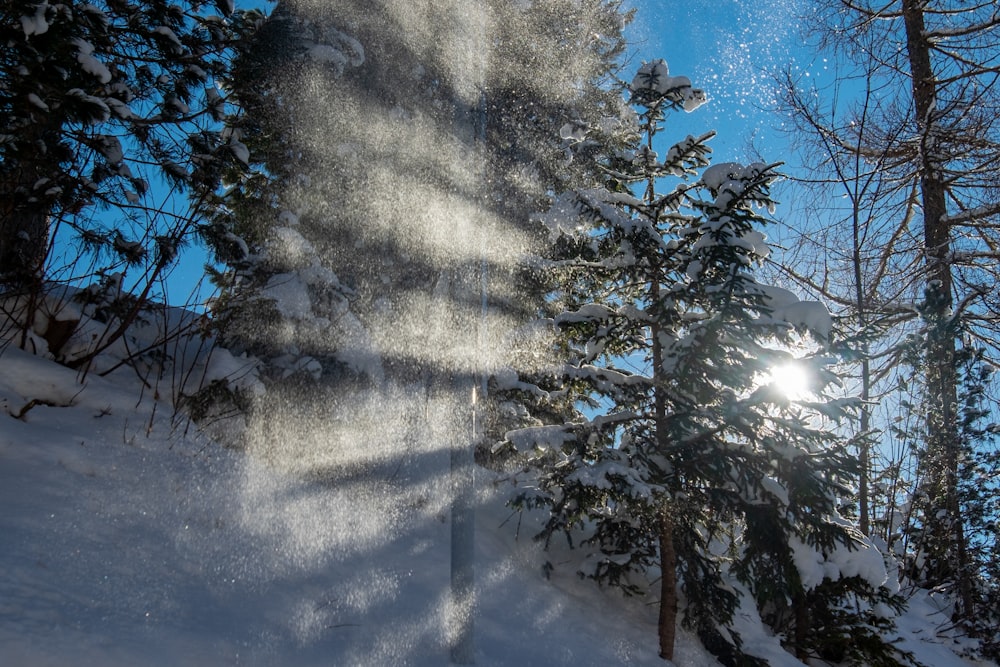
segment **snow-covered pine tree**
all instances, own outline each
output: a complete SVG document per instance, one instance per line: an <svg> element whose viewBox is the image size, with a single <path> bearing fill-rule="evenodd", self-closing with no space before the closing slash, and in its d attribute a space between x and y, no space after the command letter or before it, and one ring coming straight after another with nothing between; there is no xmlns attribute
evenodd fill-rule
<svg viewBox="0 0 1000 667"><path fill-rule="evenodd" d="M634 14L618 0L552 0L545 2L493 2L494 41L496 45L490 65L486 136L490 154L486 177L490 194L487 203L500 219L530 234L532 254L545 245L548 233L536 214L552 206L552 197L572 189L594 187L603 181L600 153L606 148L591 139L598 132L607 143L622 144L629 128L621 126L625 102L619 75L624 47L623 30ZM546 372L527 374L527 368L544 369L553 361L545 332L536 326L538 319L555 316L557 305L544 297L553 287L552 276L537 265L520 263L491 267L491 305L509 318L504 326L504 349L490 384L486 426L486 443L496 442L506 431L542 419L549 420L569 406L552 401L538 402L538 391L520 391L526 379L534 387L549 387ZM488 445L480 449L481 463L502 467L503 461L490 455ZM499 368L518 367L521 378Z"/></svg>
<svg viewBox="0 0 1000 667"><path fill-rule="evenodd" d="M980 611L975 617L964 621L965 629L980 641L984 656L994 660L1000 653L1000 590L997 583L1000 563L996 526L1000 505L1000 455L997 450L997 435L1000 431L991 408L989 389L994 380L987 350L979 346L962 319L950 317L935 323L944 331L928 332L935 324L934 320L926 322L925 328L909 336L903 346L904 372L913 380L900 386L909 410L921 410L927 403L926 381L933 362L930 338L946 336L957 341L954 370L957 392L956 414L958 442L954 491L969 535L961 559L952 547L956 544L940 518L949 493L940 472L949 465L941 451L930 446L924 425L902 435L911 443L917 465L913 491L899 512L904 518L898 548L904 558L903 571L917 586L949 590L938 582L965 576L971 581L967 597Z"/></svg>
<svg viewBox="0 0 1000 667"><path fill-rule="evenodd" d="M706 168L710 133L680 141L660 157L653 148L668 111L696 109L706 98L685 77L671 76L663 60L645 64L632 82L633 126L628 150L611 150L606 154L604 187L577 190L562 197L543 218L552 231L554 254L549 263L560 283L549 299L565 310L553 319L566 359L543 394L557 403L577 405L573 420L510 431L506 442L521 454L523 490L513 499L516 507L548 510L540 539L566 533L590 550L580 573L637 594L646 592L636 573L660 570L660 653L672 658L679 592L684 595L683 620L725 664L752 664L730 622L741 600L732 582L741 577L760 605L800 599L825 578L809 582L799 569L805 562L827 563L827 556L860 546L860 539L837 514L837 502L858 470L830 425L848 414L852 402L830 398L838 382L827 351L832 323L825 307L756 280L753 271L767 255L761 210L773 207L768 188L777 175L771 165L720 164ZM807 396L789 396L769 377L774 368L793 361L808 370L812 382ZM808 635L807 608L796 603L796 618L783 620L782 631ZM879 555L877 565L863 567L863 581L879 587L885 574ZM793 353L808 334L816 341L812 352ZM661 186L668 177L677 181L667 192ZM797 648L798 635L788 632L789 643ZM588 140L601 142L600 132L592 131Z"/></svg>
<svg viewBox="0 0 1000 667"><path fill-rule="evenodd" d="M86 238L85 246L113 250L112 230L96 226L90 216L80 214L95 207L115 207L123 217L147 204L144 196L153 177L164 177L173 185L184 186L217 180L218 170L209 167L234 158L232 149L205 123L223 102L213 86L213 78L224 71L231 34L227 21L200 2L172 3L159 0L151 2L29 2L7 7L0 28L4 43L1 64L4 84L0 97L3 112L0 183L4 209L0 234L0 261L6 282L29 282L39 275L55 226L68 225ZM157 165L157 173L145 171L146 164ZM234 9L223 2L217 4L231 14Z"/></svg>
<svg viewBox="0 0 1000 667"><path fill-rule="evenodd" d="M227 271L213 276L223 289L213 309L225 346L257 357L265 384L311 386L323 373L340 381L380 373L377 359L363 353L366 334L350 310L351 290L343 285L313 244L323 233L323 222L308 210L323 193L311 187L312 163L303 164L302 117L310 113L311 101L293 84L311 76L335 78L364 61L364 47L350 36L294 13L287 3L279 3L269 16L250 11L241 19L254 24L242 30L250 37L235 45L236 55L227 83L238 111L228 116L224 134L247 147L247 169L234 168L226 175L232 186L211 199L211 218L201 231Z"/></svg>
<svg viewBox="0 0 1000 667"><path fill-rule="evenodd" d="M42 292L60 279L119 285L136 292L122 301L121 325L116 322L94 343L98 348L112 345L153 294L152 289L174 264L181 248L196 235L195 206L164 205L162 181L171 192L188 192L195 199L217 187L223 166L241 160L241 146L219 135L219 114L225 103L215 84L227 68L234 10L232 2L71 1L5 2L0 17L0 264L0 288L6 311L25 328L23 342L31 327L44 329L46 320L54 321L61 304L45 304ZM99 351L93 348L72 361L83 368ZM66 256L51 256L57 237ZM49 340L51 354L61 355Z"/></svg>

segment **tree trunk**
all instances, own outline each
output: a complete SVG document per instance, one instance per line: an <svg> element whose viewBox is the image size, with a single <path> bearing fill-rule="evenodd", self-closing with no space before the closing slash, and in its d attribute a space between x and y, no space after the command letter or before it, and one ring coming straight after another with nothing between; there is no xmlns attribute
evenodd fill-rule
<svg viewBox="0 0 1000 667"><path fill-rule="evenodd" d="M902 12L906 33L916 123L920 142L919 160L921 197L924 220L924 244L927 290L925 317L928 325L928 348L927 389L928 393L927 446L930 459L943 462L943 470L926 472L942 476L935 481L943 491L945 516L944 525L935 527L945 536L951 569L959 590L959 615L969 619L973 612L973 599L958 491L960 452L957 407L956 340L951 321L953 316L950 225L947 220L947 187L941 165L943 157L938 154L940 137L937 119L937 91L931 57L931 46L925 30L923 2L919 0L902 0Z"/></svg>
<svg viewBox="0 0 1000 667"><path fill-rule="evenodd" d="M669 515L670 510L669 506L662 510L659 528L659 540L661 575L659 616L658 620L659 652L660 657L666 660L673 660L676 631L677 603L676 554L674 545L673 532L673 518Z"/></svg>
<svg viewBox="0 0 1000 667"><path fill-rule="evenodd" d="M676 631L677 605L677 558L674 540L674 519L671 513L673 509L669 499L665 499L660 510L658 530L658 542L661 572L660 601L658 622L659 656L665 660L673 660ZM650 328L652 364L655 436L658 449L664 453L668 447L666 379L664 375L664 351L660 336L662 327L655 321ZM651 268L649 291L651 303L658 306L662 303L661 284L663 267L658 261ZM644 197L646 205L653 209L655 199L656 183L654 177L649 176ZM653 133L647 133L647 148L652 149ZM656 212L653 219L658 219L660 213Z"/></svg>
<svg viewBox="0 0 1000 667"><path fill-rule="evenodd" d="M18 210L14 210L14 202L24 195L15 195L11 197L0 195L4 201L0 206L0 268L0 282L23 287L34 283L39 276L47 254L48 242L48 216L41 212ZM0 191L7 189L0 185Z"/></svg>
<svg viewBox="0 0 1000 667"><path fill-rule="evenodd" d="M792 603L794 618L794 635L795 657L802 662L807 664L811 653L807 650L806 645L810 623L810 617L808 604L806 594L800 590L793 594Z"/></svg>
<svg viewBox="0 0 1000 667"><path fill-rule="evenodd" d="M870 405L872 390L872 376L869 345L865 343L862 358L861 372L862 376L861 401L859 429L861 435L858 446L860 472L859 479L859 527L862 533L867 536L871 535L870 520L870 503L869 482L870 460L870 442L868 434L871 426L871 414ZM859 199L855 193L852 206L853 253L852 259L854 272L855 292L855 306L857 310L858 322L861 331L867 332L868 314L864 288L862 249L862 229Z"/></svg>
<svg viewBox="0 0 1000 667"><path fill-rule="evenodd" d="M0 295L16 293L22 297L14 311L6 314L13 316L19 330L16 346L26 350L35 314L42 296L44 267L49 251L50 218L51 205L38 195L35 188L47 176L51 176L42 151L35 155L21 155L0 166ZM47 129L39 125L24 127L23 132L40 144L46 137Z"/></svg>
<svg viewBox="0 0 1000 667"><path fill-rule="evenodd" d="M41 151L34 155L23 155L0 167L0 282L23 287L34 285L40 278L48 249L50 207L43 197L34 189L44 178L52 176L51 166L45 162L45 153ZM22 129L30 135L24 140L43 145L46 139L52 140L53 133L44 126L34 125Z"/></svg>

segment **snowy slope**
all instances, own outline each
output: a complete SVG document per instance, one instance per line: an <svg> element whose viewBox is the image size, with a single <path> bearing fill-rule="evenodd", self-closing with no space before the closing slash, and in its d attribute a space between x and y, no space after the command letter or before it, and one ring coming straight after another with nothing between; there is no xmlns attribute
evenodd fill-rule
<svg viewBox="0 0 1000 667"><path fill-rule="evenodd" d="M7 346L0 356L0 666L270 665L448 665L447 618L449 539L446 485L431 470L447 471L448 455L426 449L421 472L379 478L369 474L309 481L274 468L243 452L225 449L173 423L169 407L143 397L121 372L115 381L89 375L82 386L75 372ZM509 515L487 471L480 471L476 542L477 572L476 658L479 665L662 665L656 654L655 605L599 589L558 565L570 556L559 552L541 553L528 537L532 531ZM933 637L936 622L929 607L920 606L920 617L903 619L907 645L933 667L966 666ZM747 615L743 620L747 645L776 665L799 665ZM677 654L678 665L717 665L689 634L681 633ZM545 577L545 561L558 564L550 578Z"/></svg>
<svg viewBox="0 0 1000 667"><path fill-rule="evenodd" d="M162 404L149 432L150 400L136 408L136 392L93 376L82 389L74 372L8 347L0 361L0 536L0 665L438 665L449 661L443 627L448 580L448 526L442 505L403 485L366 479L310 483L266 468L246 455L171 430L169 411ZM543 559L528 540L513 540L514 526L500 502L489 501L479 510L477 554L481 606L477 619L477 656L479 664L614 664L655 662L652 611L567 578L544 579ZM36 404L24 411L31 399L72 407Z"/></svg>

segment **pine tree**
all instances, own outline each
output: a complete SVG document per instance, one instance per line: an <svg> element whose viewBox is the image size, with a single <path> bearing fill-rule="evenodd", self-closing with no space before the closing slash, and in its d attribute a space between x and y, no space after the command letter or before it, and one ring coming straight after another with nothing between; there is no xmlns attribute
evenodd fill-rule
<svg viewBox="0 0 1000 667"><path fill-rule="evenodd" d="M982 640L983 650L992 659L998 655L997 589L994 583L997 565L996 517L1000 506L997 482L1000 477L1000 459L997 455L996 438L999 431L990 407L989 391L992 381L992 372L986 351L975 345L974 338L960 328L962 323L953 320L949 324L953 329L948 335L958 342L955 355L957 451L951 462L918 431L907 435L915 445L918 476L914 483L916 490L907 509L905 531L904 572L916 585L929 588L964 577L970 581L967 601L983 611L973 619L962 619L965 629ZM926 406L927 378L935 362L927 339L938 334L919 331L909 337L906 346L905 367L914 379L913 386L919 393L911 398L910 409ZM961 509L964 528L968 535L959 557L950 523L942 517L951 497ZM955 472L950 487L944 471L954 464Z"/></svg>
<svg viewBox="0 0 1000 667"><path fill-rule="evenodd" d="M0 18L0 245L0 276L7 312L24 327L24 341L32 324L45 317L38 315L46 280L91 281L135 290L119 320L100 339L98 347L111 345L148 300L154 286L174 264L181 248L195 237L197 202L219 186L222 169L241 160L243 146L219 134L225 102L215 85L228 66L228 49L235 37L230 20L215 13L234 14L230 3L146 1L4 2ZM189 194L194 205L165 206L159 197L165 192ZM72 362L84 368L99 350L94 349ZM57 237L68 257L50 257ZM167 184L154 192L158 180Z"/></svg>
<svg viewBox="0 0 1000 667"><path fill-rule="evenodd" d="M231 154L225 142L199 121L212 117L222 102L212 86L213 77L225 70L225 51L231 36L224 19L203 10L204 2L180 4L160 2L26 3L4 9L2 66L5 85L0 100L4 114L1 184L5 204L0 250L6 281L28 282L41 270L53 226L61 223L75 228L91 242L112 247L111 233L86 225L82 211L95 206L112 206L124 211L139 207L152 175L141 172L141 162L157 164L170 183L180 186L218 182L211 163L224 161L222 153Z"/></svg>
<svg viewBox="0 0 1000 667"><path fill-rule="evenodd" d="M683 620L725 664L752 664L730 622L740 601L729 577L743 578L761 606L792 600L796 613L780 629L799 633L789 644L807 652L811 632L805 600L822 580L808 582L797 567L806 552L820 562L838 550L856 548L860 539L837 514L837 497L846 494L857 467L829 425L850 414L851 402L830 398L838 379L830 369L830 316L824 307L755 280L753 271L768 254L760 209L773 207L768 188L777 176L772 165L708 164L710 133L678 142L659 157L654 142L669 111L696 109L705 98L685 77L670 76L664 61L644 64L631 85L631 101L637 112L626 120L628 149L607 151L604 187L577 190L564 196L544 217L555 242L551 266L560 283L549 299L565 309L552 320L567 359L550 383L548 397L578 406L573 420L511 431L506 442L521 453L526 487L513 501L518 508L545 508L548 513L540 538L548 540L560 532L575 537L590 551L580 573L637 594L645 592L635 573L660 570L660 655L672 659L679 591L684 593ZM793 362L805 366L813 379L808 396L789 397L767 377L776 366ZM812 353L793 355L809 335L817 342ZM679 181L665 194L660 184L671 178ZM596 128L587 140L604 143Z"/></svg>
<svg viewBox="0 0 1000 667"><path fill-rule="evenodd" d="M471 478L474 431L470 401L496 356L485 330L496 340L534 313L535 302L524 298L534 287L530 273L518 274L516 261L535 240L527 211L536 210L548 196L565 155L559 127L581 121L596 123L614 97L595 85L622 48L620 3L603 0L526 2L421 1L374 3L358 0L281 2L271 19L275 38L287 26L291 46L247 49L244 61L252 73L260 62L266 76L249 75L237 86L248 105L240 137L269 157L259 193L224 212L217 228L220 249L236 237L247 242L248 256L268 254L264 263L235 256L233 268L243 274L226 308L237 308L229 326L255 351L275 345L277 333L303 331L271 287L277 260L272 239L295 238L295 248L309 247L309 273L322 279L307 286L310 299L326 288L350 306L333 314L325 336L308 336L321 390L307 392L318 414L332 416L350 400L351 422L370 421L365 440L377 441L391 461L393 482L439 475L433 454L411 455L418 448L451 449L453 478ZM381 373L361 389L337 370L358 356L344 351L363 340ZM456 608L469 603L470 575L453 557ZM453 535L471 535L463 515L456 501L452 509ZM452 499L472 498L466 481L456 483ZM356 332L339 336L344 317L356 318ZM314 457L309 443L295 443L303 463ZM286 211L295 218L294 237L280 218ZM468 651L468 642L455 642L453 659ZM545 22L523 20L528 15L550 14ZM320 438L329 442L331 428L325 424ZM342 449L367 449L353 440ZM350 451L352 458L363 459L369 452ZM264 429L275 420L264 410ZM453 544L472 545L461 536ZM271 309L256 307L271 299Z"/></svg>
<svg viewBox="0 0 1000 667"><path fill-rule="evenodd" d="M269 16L249 11L241 20L254 24L242 30L250 37L235 45L236 56L226 83L237 111L227 117L225 135L247 147L247 169L238 164L225 175L232 185L206 202L208 220L201 230L221 264L229 269L213 276L223 290L213 309L224 343L232 349L252 354L259 362L264 381L310 388L324 373L341 381L379 372L377 361L357 352L366 336L350 309L351 288L344 286L314 245L322 236L322 223L310 209L324 193L311 186L310 179L317 165L303 162L302 122L313 102L297 86L308 77L327 77L335 81L346 69L364 62L364 48L349 35L294 13L287 3L279 3ZM353 341L352 357L343 347Z"/></svg>

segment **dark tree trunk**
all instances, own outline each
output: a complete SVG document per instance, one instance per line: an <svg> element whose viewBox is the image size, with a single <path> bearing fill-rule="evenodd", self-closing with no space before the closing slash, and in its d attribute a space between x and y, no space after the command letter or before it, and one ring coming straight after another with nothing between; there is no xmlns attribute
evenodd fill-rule
<svg viewBox="0 0 1000 667"><path fill-rule="evenodd" d="M945 523L934 528L948 545L945 557L954 566L949 568L959 588L959 615L969 619L973 612L973 597L958 490L960 451L957 408L956 344L952 308L951 230L947 218L947 186L940 165L943 158L939 155L940 129L937 117L937 91L931 57L931 45L925 29L923 2L919 0L902 0L902 12L906 33L916 125L920 141L919 159L921 202L924 219L924 244L927 290L925 319L928 325L928 348L927 389L928 393L927 448L930 459L941 463L941 469L927 472L941 477L931 482L942 490L945 519L936 519L937 514L929 514L929 519Z"/></svg>
<svg viewBox="0 0 1000 667"><path fill-rule="evenodd" d="M810 622L810 616L806 594L800 590L793 594L794 632L795 655L798 660L806 663L810 657L810 652L806 649Z"/></svg>
<svg viewBox="0 0 1000 667"><path fill-rule="evenodd" d="M0 198L3 202L0 206L0 283L21 287L29 286L36 282L39 276L47 254L48 228L48 216L43 212L27 210L18 210L15 203L19 195L8 196L2 192L8 189L0 183Z"/></svg>
<svg viewBox="0 0 1000 667"><path fill-rule="evenodd" d="M661 516L659 530L659 541L661 572L660 599L659 615L658 619L659 653L660 657L666 660L673 660L676 630L677 604L676 554L673 536L673 520L669 513L669 508L665 508Z"/></svg>
<svg viewBox="0 0 1000 667"><path fill-rule="evenodd" d="M45 151L39 150L38 154L17 156L7 164L0 166L0 282L23 288L34 285L40 277L48 250L50 201L43 191L55 184L50 180L39 188L45 178L53 175L53 165L47 164ZM24 132L35 135L31 145L44 146L46 138L52 138L46 128L37 125L24 128Z"/></svg>

